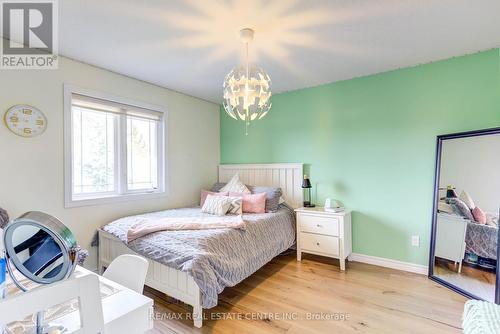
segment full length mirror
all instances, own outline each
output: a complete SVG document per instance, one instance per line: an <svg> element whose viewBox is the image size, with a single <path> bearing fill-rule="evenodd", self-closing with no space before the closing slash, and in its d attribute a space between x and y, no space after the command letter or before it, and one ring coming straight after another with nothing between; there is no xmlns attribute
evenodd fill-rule
<svg viewBox="0 0 500 334"><path fill-rule="evenodd" d="M500 129L489 130L447 135L438 137L436 170L435 197L433 216L433 230L429 273L431 278L467 296L492 302L499 302L497 287L498 270L497 266L499 233L498 226L500 203Z"/></svg>

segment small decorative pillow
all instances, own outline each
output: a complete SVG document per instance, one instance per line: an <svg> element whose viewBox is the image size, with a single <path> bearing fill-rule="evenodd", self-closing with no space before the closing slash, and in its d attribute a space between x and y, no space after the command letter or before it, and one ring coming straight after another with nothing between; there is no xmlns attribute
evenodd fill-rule
<svg viewBox="0 0 500 334"><path fill-rule="evenodd" d="M249 194L251 193L249 189L241 181L238 174L235 174L233 177L219 192L226 192L224 191L238 193Z"/></svg>
<svg viewBox="0 0 500 334"><path fill-rule="evenodd" d="M480 224L486 224L486 216L484 212L480 208L476 206L472 211L472 215L473 215L475 221Z"/></svg>
<svg viewBox="0 0 500 334"><path fill-rule="evenodd" d="M201 210L202 212L211 214L221 216L225 215L228 211L231 205L232 199L227 196L220 196L212 195L208 194Z"/></svg>
<svg viewBox="0 0 500 334"><path fill-rule="evenodd" d="M470 210L466 204L461 200L458 198L448 198L446 201L452 206L454 213L460 216L469 220L474 221L474 218Z"/></svg>
<svg viewBox="0 0 500 334"><path fill-rule="evenodd" d="M221 196L228 196L229 193L227 192L214 192L203 190L201 190L200 201L200 207L203 207L205 201L207 196L210 194L210 195Z"/></svg>
<svg viewBox="0 0 500 334"><path fill-rule="evenodd" d="M243 213L265 213L266 193L252 194L247 194L235 193L229 192L230 197L242 197L243 207Z"/></svg>
<svg viewBox="0 0 500 334"><path fill-rule="evenodd" d="M232 200L231 203L230 208L229 208L227 213L232 214L241 215L243 212L243 198L240 196L236 196L238 197L227 197L230 198Z"/></svg>
<svg viewBox="0 0 500 334"><path fill-rule="evenodd" d="M250 186L246 185L252 194L255 194L265 192L266 194L266 212L277 212L279 205L285 202L282 197L282 191L280 187L255 186ZM212 192L218 192L227 184L218 182L213 185L211 189Z"/></svg>
<svg viewBox="0 0 500 334"><path fill-rule="evenodd" d="M254 186L248 186L248 187L252 194L266 193L266 197L265 210L267 212L276 212L278 209L280 203L280 199L282 195L282 191L281 188L277 187Z"/></svg>
<svg viewBox="0 0 500 334"><path fill-rule="evenodd" d="M470 210L473 210L476 206L474 202L470 196L466 191L462 191L459 197L459 199L463 201L467 206Z"/></svg>

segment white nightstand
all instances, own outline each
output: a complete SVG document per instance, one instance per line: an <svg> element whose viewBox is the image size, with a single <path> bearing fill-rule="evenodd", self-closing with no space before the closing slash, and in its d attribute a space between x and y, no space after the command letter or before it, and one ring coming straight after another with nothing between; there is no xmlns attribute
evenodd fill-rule
<svg viewBox="0 0 500 334"><path fill-rule="evenodd" d="M462 267L462 262L465 256L466 244L465 240L467 228L468 220L465 219L458 216L444 213L437 213L437 224L435 238L436 238L435 245L435 257L437 257L449 260L454 261L455 265L459 263L458 272L460 275Z"/></svg>
<svg viewBox="0 0 500 334"><path fill-rule="evenodd" d="M351 214L349 210L337 213L326 211L321 207L313 208L300 208L295 210L297 217L297 261L301 261L302 252L320 255L339 259L340 263L340 270L345 271L345 260L352 251L351 226Z"/></svg>

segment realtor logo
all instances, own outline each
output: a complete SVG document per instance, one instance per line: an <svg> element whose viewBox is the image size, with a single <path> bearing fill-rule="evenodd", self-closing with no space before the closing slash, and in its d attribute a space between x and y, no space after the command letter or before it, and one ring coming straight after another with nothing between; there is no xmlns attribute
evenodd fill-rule
<svg viewBox="0 0 500 334"><path fill-rule="evenodd" d="M25 1L1 0L1 14L2 44L0 68L5 69L57 69L57 64L58 41L57 36L57 0L32 0Z"/></svg>

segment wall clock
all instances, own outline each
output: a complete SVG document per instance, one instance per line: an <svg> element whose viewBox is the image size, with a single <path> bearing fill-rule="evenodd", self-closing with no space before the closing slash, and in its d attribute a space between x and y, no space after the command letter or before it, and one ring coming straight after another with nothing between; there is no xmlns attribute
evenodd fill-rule
<svg viewBox="0 0 500 334"><path fill-rule="evenodd" d="M44 114L37 108L27 105L16 105L7 110L4 117L5 125L14 133L23 137L34 137L43 133L47 126L47 120Z"/></svg>

